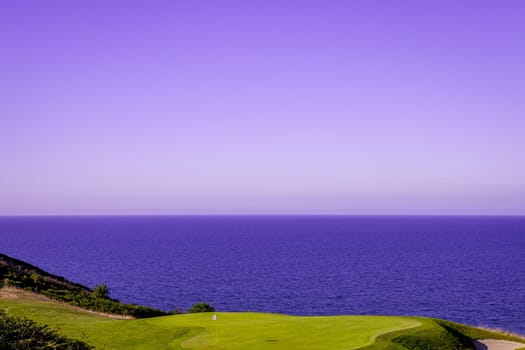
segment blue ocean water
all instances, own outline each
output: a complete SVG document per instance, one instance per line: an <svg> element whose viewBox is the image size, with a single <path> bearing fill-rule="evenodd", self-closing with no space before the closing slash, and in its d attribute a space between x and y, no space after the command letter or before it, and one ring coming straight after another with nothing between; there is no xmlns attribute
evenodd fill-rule
<svg viewBox="0 0 525 350"><path fill-rule="evenodd" d="M112 296L124 301L152 306L167 310L177 307L187 308L197 301L211 302L219 311L260 311L307 315L356 314L414 315L438 317L474 325L500 327L525 334L525 217L313 216L140 216L107 217L0 217L0 252L29 262L68 279L91 286L101 283L108 284Z"/></svg>

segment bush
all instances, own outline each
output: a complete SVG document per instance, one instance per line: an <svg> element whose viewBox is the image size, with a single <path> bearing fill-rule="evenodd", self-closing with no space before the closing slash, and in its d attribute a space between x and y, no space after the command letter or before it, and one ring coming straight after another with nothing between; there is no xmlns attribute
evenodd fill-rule
<svg viewBox="0 0 525 350"><path fill-rule="evenodd" d="M5 310L0 310L0 349L11 350L24 350L28 349L43 350L89 350L95 348L81 341L67 338L58 334L46 325L38 325L33 321L26 318L9 316Z"/></svg>
<svg viewBox="0 0 525 350"><path fill-rule="evenodd" d="M109 290L106 284L101 284L96 286L95 286L93 290L93 295L97 298L105 299L109 298Z"/></svg>
<svg viewBox="0 0 525 350"><path fill-rule="evenodd" d="M196 303L187 311L190 313L195 313L210 312L214 312L215 310L214 306L213 308L209 303Z"/></svg>

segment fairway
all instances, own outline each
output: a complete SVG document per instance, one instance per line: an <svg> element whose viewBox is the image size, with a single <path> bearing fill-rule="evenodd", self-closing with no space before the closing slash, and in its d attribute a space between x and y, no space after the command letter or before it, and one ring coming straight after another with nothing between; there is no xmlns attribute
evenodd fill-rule
<svg viewBox="0 0 525 350"><path fill-rule="evenodd" d="M85 340L99 348L112 349L275 349L356 349L373 343L378 335L397 330L416 327L421 324L418 320L406 317L367 316L349 316L305 317L257 313L216 313L217 318L214 322L210 313L168 316L136 320L115 320L77 310L65 305L51 302L17 299L0 299L0 307L9 309L11 315L23 315L56 328L66 335Z"/></svg>

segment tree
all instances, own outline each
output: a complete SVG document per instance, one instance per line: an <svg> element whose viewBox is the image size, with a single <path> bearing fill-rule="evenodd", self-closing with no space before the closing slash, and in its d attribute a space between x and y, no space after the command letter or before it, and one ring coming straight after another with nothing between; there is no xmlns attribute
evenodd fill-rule
<svg viewBox="0 0 525 350"><path fill-rule="evenodd" d="M210 312L214 312L215 310L215 308L208 303L195 303L188 311L189 313L193 313Z"/></svg>
<svg viewBox="0 0 525 350"><path fill-rule="evenodd" d="M109 298L109 290L106 284L98 284L93 290L93 294L95 297L96 298L102 298L106 299Z"/></svg>

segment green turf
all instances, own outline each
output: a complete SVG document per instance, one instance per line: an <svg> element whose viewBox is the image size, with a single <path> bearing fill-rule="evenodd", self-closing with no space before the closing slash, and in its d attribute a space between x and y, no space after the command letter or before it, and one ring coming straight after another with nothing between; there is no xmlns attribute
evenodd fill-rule
<svg viewBox="0 0 525 350"><path fill-rule="evenodd" d="M85 341L93 345L98 349L145 349L211 349L298 349L364 349L373 350L432 349L473 349L471 337L479 335L501 338L497 334L454 323L426 318L378 316L348 316L304 317L257 313L216 313L218 319L214 322L210 313L177 315L134 320L116 320L84 312L63 304L26 299L0 299L0 308L8 308L10 314L25 316L38 322L58 329L63 335Z"/></svg>
<svg viewBox="0 0 525 350"><path fill-rule="evenodd" d="M148 321L151 325L169 327L187 327L200 328L201 332L181 343L182 347L194 349L214 349L225 348L234 350L241 349L353 349L373 343L376 336L384 333L419 326L419 322L412 319L399 317L358 316L303 317L257 313L217 313L217 320L213 321L210 314L205 313L167 317L159 317Z"/></svg>
<svg viewBox="0 0 525 350"><path fill-rule="evenodd" d="M374 342L375 337L386 332L419 326L420 322L411 318L397 317L360 316L304 317L256 313L217 313L217 320L213 321L210 314L195 314L168 316L136 320L114 320L76 310L66 305L37 301L0 299L0 307L8 307L10 314L23 315L36 321L58 328L61 333L71 337L84 340L100 348L113 349L270 349L349 349L358 348Z"/></svg>

